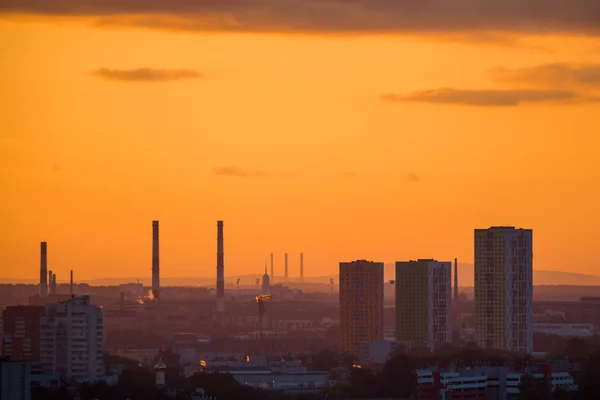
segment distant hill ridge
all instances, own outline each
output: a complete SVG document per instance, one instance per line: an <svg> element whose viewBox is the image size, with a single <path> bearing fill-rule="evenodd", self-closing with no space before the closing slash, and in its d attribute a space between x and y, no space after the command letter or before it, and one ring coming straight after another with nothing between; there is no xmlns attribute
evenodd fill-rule
<svg viewBox="0 0 600 400"><path fill-rule="evenodd" d="M534 285L596 286L600 286L600 276L568 272L554 271L534 270L533 275ZM161 277L161 284L168 286L215 286L215 277L202 277L198 278L190 277L173 278ZM474 264L458 263L459 287L472 287L474 283ZM240 279L240 286L250 286L255 285L256 278L260 279L263 274L248 274L242 275L225 276L226 283L231 284ZM116 285L124 283L137 282L137 278L115 278L110 277L90 280L85 281L91 285ZM329 280L333 279L335 284L339 283L337 274L315 277L304 277L304 284L329 284ZM395 280L395 264L385 264L385 280ZM38 280L32 279L0 279L0 283L20 283L35 284ZM283 277L276 275L274 280L276 284L283 283ZM139 282L150 285L150 277L143 277ZM288 282L300 283L299 277L289 277Z"/></svg>

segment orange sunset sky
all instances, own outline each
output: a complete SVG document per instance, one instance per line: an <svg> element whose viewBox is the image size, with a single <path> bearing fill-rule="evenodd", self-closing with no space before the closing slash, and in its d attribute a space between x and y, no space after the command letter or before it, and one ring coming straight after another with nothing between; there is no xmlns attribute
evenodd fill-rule
<svg viewBox="0 0 600 400"><path fill-rule="evenodd" d="M456 0L451 14L442 0L423 1L431 7L394 5L386 0L292 0L232 1L150 0L142 5L139 1L84 0L73 6L68 1L0 0L0 278L36 278L39 274L39 241L48 241L48 267L63 281L74 268L78 278L138 277L149 283L151 256L151 220L160 219L162 277L209 277L216 273L216 220L225 220L225 274L260 273L270 252L275 252L277 265L282 267L284 251L290 253L291 276L297 271L298 253L304 251L306 275L336 274L338 261L362 258L388 262L419 258L473 262L473 229L502 224L534 229L534 269L600 274L600 163L598 156L600 145L600 6L593 2L548 0L548 10L529 9L537 1L510 2L480 10L469 0Z"/></svg>

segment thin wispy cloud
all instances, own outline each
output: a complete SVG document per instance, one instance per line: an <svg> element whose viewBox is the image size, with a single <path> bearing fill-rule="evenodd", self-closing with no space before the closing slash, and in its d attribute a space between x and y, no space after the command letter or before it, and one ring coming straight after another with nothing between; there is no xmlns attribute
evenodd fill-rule
<svg viewBox="0 0 600 400"><path fill-rule="evenodd" d="M550 103L573 104L598 100L588 97L576 92L561 90L470 90L446 88L428 90L416 91L405 95L389 94L385 94L379 97L383 102L400 103L400 102L425 103L447 105L483 106L488 107L512 107L527 103Z"/></svg>
<svg viewBox="0 0 600 400"><path fill-rule="evenodd" d="M169 29L209 31L274 32L297 33L382 33L405 32L411 33L494 32L510 32L539 34L562 33L600 35L600 2L591 0L476 0L405 0L401 1L383 0L271 0L249 1L213 0L82 0L78 1L62 0L45 1L39 0L1 0L0 13L22 13L50 16L72 16L99 17L101 25L125 25L159 29Z"/></svg>
<svg viewBox="0 0 600 400"><path fill-rule="evenodd" d="M258 170L251 171L242 169L242 168L230 166L223 167L218 167L214 168L214 174L218 176L231 177L245 178L254 177L263 177L268 176L268 173Z"/></svg>
<svg viewBox="0 0 600 400"><path fill-rule="evenodd" d="M600 64L577 64L555 63L553 64L545 64L527 68L515 69L509 69L501 67L492 70L491 75L494 80L504 83L513 83L521 85L528 85L550 87L574 87L589 88L591 87L600 88Z"/></svg>
<svg viewBox="0 0 600 400"><path fill-rule="evenodd" d="M91 72L91 75L107 80L114 81L140 83L155 83L181 80L188 79L194 79L203 78L202 74L196 71L188 69L166 69L146 68L128 69L130 70L118 69L100 68Z"/></svg>
<svg viewBox="0 0 600 400"><path fill-rule="evenodd" d="M348 178L354 178L358 175L357 174L351 171L344 171L342 174L343 177Z"/></svg>

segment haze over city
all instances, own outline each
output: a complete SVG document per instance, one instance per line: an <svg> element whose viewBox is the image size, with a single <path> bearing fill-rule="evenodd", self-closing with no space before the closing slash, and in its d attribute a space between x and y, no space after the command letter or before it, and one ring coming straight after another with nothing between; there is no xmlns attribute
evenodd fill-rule
<svg viewBox="0 0 600 400"><path fill-rule="evenodd" d="M42 7L38 1L0 1L0 81L2 87L0 129L0 183L2 190L0 245L0 278L36 279L40 241L48 241L49 263L62 280L75 268L77 278L138 277L149 283L150 269L149 235L151 219L161 220L162 277L213 277L215 273L214 221L226 221L227 274L261 273L266 258L275 251L277 266L283 265L283 253L305 254L305 276L337 275L338 261L368 257L386 262L427 257L473 263L473 229L497 225L525 226L534 230L534 269L594 274L598 271L600 222L597 206L599 164L596 159L600 80L600 50L597 37L598 5L587 2L552 2L548 12L538 13L526 6L495 5L497 17L481 19L487 9L470 9L467 1L457 3L452 12L439 1L437 14L386 2L329 2L285 1L277 11L267 4L206 2L192 6L184 2L113 3L99 0L84 8L60 1ZM316 7L328 17L316 18L309 7Z"/></svg>
<svg viewBox="0 0 600 400"><path fill-rule="evenodd" d="M600 210L598 205L600 166L600 0L0 0L0 391L0 400L467 400L600 400Z"/></svg>

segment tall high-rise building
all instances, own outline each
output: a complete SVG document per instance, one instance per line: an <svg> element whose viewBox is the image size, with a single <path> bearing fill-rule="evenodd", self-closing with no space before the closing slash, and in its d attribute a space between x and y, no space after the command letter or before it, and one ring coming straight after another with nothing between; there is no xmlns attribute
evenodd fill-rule
<svg viewBox="0 0 600 400"><path fill-rule="evenodd" d="M103 354L103 318L102 309L91 304L90 296L81 296L62 302L46 304L44 315L41 320L41 360L43 372L58 372L65 377L80 380L100 377L104 375Z"/></svg>
<svg viewBox="0 0 600 400"><path fill-rule="evenodd" d="M383 340L383 299L384 277L384 264L380 262L372 262L364 260L349 262L340 262L339 267L339 303L340 315L341 347L343 351L358 355L363 343Z"/></svg>
<svg viewBox="0 0 600 400"><path fill-rule="evenodd" d="M3 322L2 347L2 357L9 357L14 360L21 360L31 362L40 362L40 337L41 333L40 320L44 313L45 308L42 306L8 306L2 313Z"/></svg>
<svg viewBox="0 0 600 400"><path fill-rule="evenodd" d="M488 229L476 229L474 234L475 244L475 289L476 337L478 345L483 348L501 349L513 352L530 354L533 350L532 311L533 289L532 268L533 258L531 229L516 229L512 227L492 227Z"/></svg>
<svg viewBox="0 0 600 400"><path fill-rule="evenodd" d="M398 342L417 346L424 345L433 350L437 346L452 342L451 321L451 262L441 262L431 259L420 259L416 261L396 262L396 308L396 337Z"/></svg>

